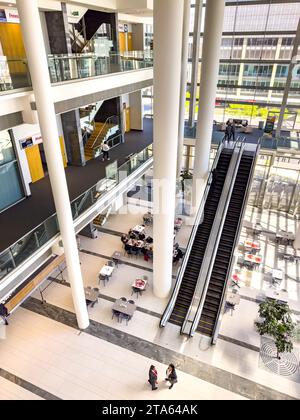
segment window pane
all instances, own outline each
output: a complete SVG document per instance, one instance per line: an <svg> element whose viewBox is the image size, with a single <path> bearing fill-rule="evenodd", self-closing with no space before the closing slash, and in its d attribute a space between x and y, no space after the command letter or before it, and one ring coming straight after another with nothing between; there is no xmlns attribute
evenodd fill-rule
<svg viewBox="0 0 300 420"><path fill-rule="evenodd" d="M0 166L0 211L20 200L24 195L18 167L17 162L12 162L4 165Z"/></svg>

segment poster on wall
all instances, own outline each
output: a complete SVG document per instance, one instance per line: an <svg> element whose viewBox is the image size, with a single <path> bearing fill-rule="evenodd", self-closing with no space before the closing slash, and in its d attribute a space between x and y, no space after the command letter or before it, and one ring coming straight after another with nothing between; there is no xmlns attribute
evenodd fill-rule
<svg viewBox="0 0 300 420"><path fill-rule="evenodd" d="M5 10L4 9L0 9L0 22L7 22Z"/></svg>

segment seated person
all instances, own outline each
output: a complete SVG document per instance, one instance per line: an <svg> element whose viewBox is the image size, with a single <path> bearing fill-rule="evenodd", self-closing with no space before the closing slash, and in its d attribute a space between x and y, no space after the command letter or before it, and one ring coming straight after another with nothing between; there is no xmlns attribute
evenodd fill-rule
<svg viewBox="0 0 300 420"><path fill-rule="evenodd" d="M147 237L146 242L150 244L153 243L153 237L152 239L149 235L149 237Z"/></svg>
<svg viewBox="0 0 300 420"><path fill-rule="evenodd" d="M121 237L121 242L124 244L126 244L128 241L129 240L126 234L123 234Z"/></svg>
<svg viewBox="0 0 300 420"><path fill-rule="evenodd" d="M132 246L131 246L127 244L125 244L125 251L129 254L131 254L132 250Z"/></svg>
<svg viewBox="0 0 300 420"><path fill-rule="evenodd" d="M129 234L130 239L136 239L136 235L132 229L130 229Z"/></svg>
<svg viewBox="0 0 300 420"><path fill-rule="evenodd" d="M140 249L141 248L136 247L138 246L133 246L131 250L132 253L134 254L138 254Z"/></svg>
<svg viewBox="0 0 300 420"><path fill-rule="evenodd" d="M139 240L140 240L144 241L146 237L145 234L141 233L140 235L139 233Z"/></svg>
<svg viewBox="0 0 300 420"><path fill-rule="evenodd" d="M177 251L177 257L180 259L182 259L184 255L182 251L180 251L182 250L178 248Z"/></svg>

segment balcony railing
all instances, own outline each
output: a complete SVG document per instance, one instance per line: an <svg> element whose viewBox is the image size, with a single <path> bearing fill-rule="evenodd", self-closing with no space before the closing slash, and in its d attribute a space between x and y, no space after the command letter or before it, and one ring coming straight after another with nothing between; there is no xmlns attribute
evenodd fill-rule
<svg viewBox="0 0 300 420"><path fill-rule="evenodd" d="M275 150L279 149L283 149L289 151L293 150L299 152L300 150L300 139L295 137L275 137L263 136L261 139L261 149Z"/></svg>
<svg viewBox="0 0 300 420"><path fill-rule="evenodd" d="M126 58L121 55L112 53L107 57L102 57L92 54L53 55L49 55L48 58L49 70L52 83L60 82L104 75L149 68L153 67L153 61L146 59L141 59L133 57Z"/></svg>
<svg viewBox="0 0 300 420"><path fill-rule="evenodd" d="M51 83L55 83L100 76L104 75L149 68L153 67L153 60L152 56L149 52L136 51L122 55L111 53L108 57L98 56L92 53L84 54L48 55L48 66L50 75ZM31 80L27 60L26 58L20 58L12 59L2 56L0 59L0 91L9 91L15 89L31 87Z"/></svg>
<svg viewBox="0 0 300 420"><path fill-rule="evenodd" d="M74 221L86 211L94 205L110 191L118 185L121 181L125 179L134 172L152 157L152 144L140 152L135 154L126 162L121 166L117 168L117 162L113 163L106 168L107 175L106 178L99 180L99 182L77 198L71 202L72 215ZM21 238L14 244L0 254L0 280L6 277L10 272L18 267L27 260L42 247L59 233L59 228L57 216L58 215L54 214L34 229Z"/></svg>

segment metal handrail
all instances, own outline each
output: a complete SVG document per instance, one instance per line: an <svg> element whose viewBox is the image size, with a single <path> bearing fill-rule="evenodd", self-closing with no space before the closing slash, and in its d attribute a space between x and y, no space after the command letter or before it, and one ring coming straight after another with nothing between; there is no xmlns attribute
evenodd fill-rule
<svg viewBox="0 0 300 420"><path fill-rule="evenodd" d="M162 317L160 323L160 327L164 327L168 321L174 308L177 298L182 281L189 258L194 241L202 216L204 209L206 200L210 189L212 178L212 172L216 167L218 163L221 154L225 145L221 142L218 149L213 165L209 173L206 186L204 192L197 214L195 220L193 229L191 233L182 264L177 275L175 286L172 293L171 297Z"/></svg>
<svg viewBox="0 0 300 420"><path fill-rule="evenodd" d="M242 141L237 140L234 151L240 149L236 160L234 169L225 203L224 203L222 211L222 215L215 240L214 246L211 254L206 257L210 259L209 269L205 274L204 280L202 283L200 277L201 271L198 279L197 284L193 298L185 321L186 321L191 311L197 292L197 287L200 281L203 285L203 286L199 303L196 313L189 332L189 336L193 336L198 326L202 312L209 285L211 274L215 260L226 217L235 182L245 145ZM219 213L219 206L217 211ZM203 259L202 266L203 266L204 261ZM184 328L184 322L182 329Z"/></svg>
<svg viewBox="0 0 300 420"><path fill-rule="evenodd" d="M106 141L108 142L109 140L109 142L113 140L118 137L122 136L122 132L121 134L120 130L117 130L120 132L112 137L108 137L110 138ZM98 149L99 150L102 146L103 145L100 145L98 146L93 149L94 153L96 153ZM115 147L117 146L112 146Z"/></svg>
<svg viewBox="0 0 300 420"><path fill-rule="evenodd" d="M256 150L256 158L253 160L251 169L242 206L242 211L240 215L236 232L231 256L226 275L226 281L223 290L222 294L221 301L217 315L216 322L214 328L212 338L212 342L213 346L216 342L217 338L219 334L220 325L221 325L222 314L224 310L225 303L225 296L227 292L229 285L228 281L229 277L232 272L234 264L234 259L235 251L238 245L242 224L246 210L246 204L247 204L251 189L251 186L253 179L261 145L261 139L259 139Z"/></svg>
<svg viewBox="0 0 300 420"><path fill-rule="evenodd" d="M104 129L107 125L110 119L111 120L113 118L118 118L116 117L118 116L114 115L109 117L105 120L104 124L99 133L96 137L96 138L91 147L93 149L95 144L98 140L100 136L104 130Z"/></svg>

